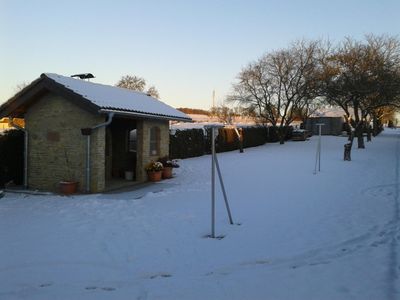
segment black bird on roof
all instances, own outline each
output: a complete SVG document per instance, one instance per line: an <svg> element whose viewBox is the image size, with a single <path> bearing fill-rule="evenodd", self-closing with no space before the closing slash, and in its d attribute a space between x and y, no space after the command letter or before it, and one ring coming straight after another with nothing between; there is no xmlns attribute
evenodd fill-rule
<svg viewBox="0 0 400 300"><path fill-rule="evenodd" d="M93 74L91 73L81 73L83 74L79 74L71 75L71 77L79 77L81 79L88 79L95 78Z"/></svg>

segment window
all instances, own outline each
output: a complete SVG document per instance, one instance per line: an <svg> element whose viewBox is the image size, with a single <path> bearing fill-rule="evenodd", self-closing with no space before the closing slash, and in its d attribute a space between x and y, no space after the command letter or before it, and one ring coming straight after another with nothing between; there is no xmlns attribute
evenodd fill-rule
<svg viewBox="0 0 400 300"><path fill-rule="evenodd" d="M135 129L128 131L128 152L136 152L137 150L137 130Z"/></svg>
<svg viewBox="0 0 400 300"><path fill-rule="evenodd" d="M155 155L159 155L159 146L160 134L160 130L159 128L154 126L150 128L150 155L155 156Z"/></svg>

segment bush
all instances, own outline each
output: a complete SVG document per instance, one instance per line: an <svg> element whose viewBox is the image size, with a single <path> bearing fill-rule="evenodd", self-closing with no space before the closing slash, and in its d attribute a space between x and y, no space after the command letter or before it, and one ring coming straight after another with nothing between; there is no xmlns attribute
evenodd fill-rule
<svg viewBox="0 0 400 300"><path fill-rule="evenodd" d="M19 130L9 130L0 135L0 187L4 187L4 184L12 180L15 184L20 185L23 183L23 179L24 141L24 133Z"/></svg>
<svg viewBox="0 0 400 300"><path fill-rule="evenodd" d="M268 129L268 138L267 142L276 143L274 142L279 142L279 138L278 134L279 130L286 130L285 140L288 140L292 138L293 127L291 126L285 126L281 128L277 126L269 126Z"/></svg>
<svg viewBox="0 0 400 300"><path fill-rule="evenodd" d="M239 143L236 132L233 128L218 128L218 133L216 139L216 143L215 147L217 153L222 152L232 151L238 149L239 149ZM204 153L210 154L211 150L211 128L207 128L206 131L204 146Z"/></svg>
<svg viewBox="0 0 400 300"><path fill-rule="evenodd" d="M180 158L182 159L191 157L202 156L204 153L204 141L205 143L204 133L202 129L190 129L186 130L176 130L174 134L170 134L170 146L169 144L170 152L170 159Z"/></svg>
<svg viewBox="0 0 400 300"><path fill-rule="evenodd" d="M243 139L243 148L253 147L262 145L266 143L267 143L268 138L268 134L267 127L261 126L263 127L246 127L242 129Z"/></svg>
<svg viewBox="0 0 400 300"><path fill-rule="evenodd" d="M178 130L174 133L170 133L170 158L186 158L200 156L211 153L211 128L204 129L206 130L198 129ZM216 152L225 152L239 149L239 140L234 128L219 128L216 140ZM267 131L266 127L248 127L243 129L243 148L258 146L267 143Z"/></svg>

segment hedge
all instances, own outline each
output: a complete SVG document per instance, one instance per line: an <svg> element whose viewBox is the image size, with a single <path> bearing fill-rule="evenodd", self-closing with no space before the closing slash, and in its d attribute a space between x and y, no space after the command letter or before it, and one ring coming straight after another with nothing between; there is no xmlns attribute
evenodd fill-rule
<svg viewBox="0 0 400 300"><path fill-rule="evenodd" d="M199 129L177 130L173 133L170 134L170 158L184 158L200 156L205 154L209 154L211 150L211 128ZM234 128L218 128L218 135L216 139L216 152L222 152L231 151L239 149L239 140ZM268 138L268 132L266 127L246 127L242 129L243 137L243 148L258 146L265 144Z"/></svg>
<svg viewBox="0 0 400 300"><path fill-rule="evenodd" d="M189 129L187 130L176 130L174 134L170 134L170 146L169 144L170 152L170 158L186 158L200 156L204 154L204 145L205 141L203 129Z"/></svg>
<svg viewBox="0 0 400 300"><path fill-rule="evenodd" d="M279 138L278 133L280 129L280 127L276 126L270 126L267 128L268 132L268 138L267 142L273 143L278 142L279 142ZM291 126L283 126L281 130L286 130L286 133L285 140L287 140L291 139L293 130L293 127Z"/></svg>
<svg viewBox="0 0 400 300"><path fill-rule="evenodd" d="M268 142L268 128L263 126L264 127L246 127L242 129L243 139L243 147L245 148L259 146L264 144Z"/></svg>

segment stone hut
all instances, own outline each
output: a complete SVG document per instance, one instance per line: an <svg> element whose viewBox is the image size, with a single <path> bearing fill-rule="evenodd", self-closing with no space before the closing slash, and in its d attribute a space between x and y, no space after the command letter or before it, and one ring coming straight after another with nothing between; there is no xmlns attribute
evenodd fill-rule
<svg viewBox="0 0 400 300"><path fill-rule="evenodd" d="M318 126L315 124L323 124L325 125L321 127L321 134L324 135L341 135L343 130L343 125L345 121L343 117L329 117L324 116L322 117L310 117L307 121L305 125L305 129L312 133L314 135L318 135Z"/></svg>
<svg viewBox="0 0 400 300"><path fill-rule="evenodd" d="M25 186L33 189L57 191L60 181L77 181L81 192L100 192L129 183L124 177L125 171L132 176L130 183L147 181L145 165L152 161L169 154L169 120L192 121L187 115L146 94L122 88L94 83L79 79L49 73L45 73L5 103L0 106L0 117L17 118L23 118L26 126L20 129L25 131Z"/></svg>

